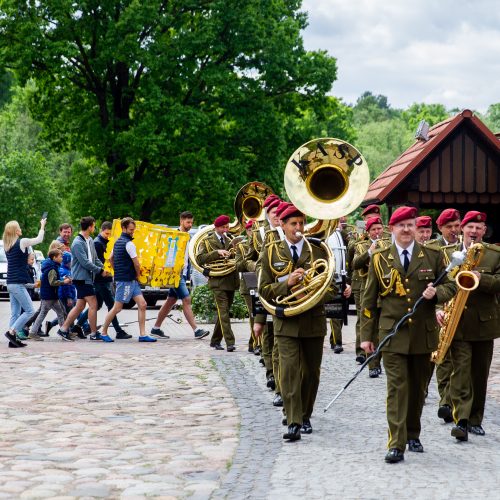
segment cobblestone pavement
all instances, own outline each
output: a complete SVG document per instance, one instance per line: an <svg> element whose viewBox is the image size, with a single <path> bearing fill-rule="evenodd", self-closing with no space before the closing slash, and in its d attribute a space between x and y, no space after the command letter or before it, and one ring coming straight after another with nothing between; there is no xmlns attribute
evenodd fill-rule
<svg viewBox="0 0 500 500"><path fill-rule="evenodd" d="M484 424L486 437L470 436L468 443L459 443L449 435L450 428L436 417L438 400L434 380L424 409L422 438L425 454L406 453L404 464L385 465L385 377L370 380L365 370L325 415L323 408L355 371L353 325L344 328L344 353L336 355L325 345L320 388L312 421L314 433L293 444L282 441L281 410L272 406L272 393L265 386L265 372L255 356L246 352L247 323L234 323L238 349L235 353L210 350L207 339L194 341L190 327L167 320L164 325L172 337L149 346L129 340L106 345L83 340L69 344L53 336L24 349L8 350L6 342L0 343L0 498L270 498L471 498L496 498L500 472L500 373L499 366L500 344L496 344ZM9 302L0 302L0 328L7 329ZM122 312L121 321L135 320L136 310ZM128 326L129 334L138 335L136 324ZM156 317L156 311L148 309L147 318Z"/></svg>

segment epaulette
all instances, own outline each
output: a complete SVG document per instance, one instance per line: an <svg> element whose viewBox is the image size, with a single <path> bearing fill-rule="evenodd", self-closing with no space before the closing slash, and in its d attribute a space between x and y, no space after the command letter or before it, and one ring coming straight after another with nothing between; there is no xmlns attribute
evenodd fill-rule
<svg viewBox="0 0 500 500"><path fill-rule="evenodd" d="M444 248L437 245L426 243L428 244L422 245L421 245L423 248L439 252Z"/></svg>
<svg viewBox="0 0 500 500"><path fill-rule="evenodd" d="M457 243L452 244L446 245L439 247L441 250L445 250L455 248L457 247Z"/></svg>
<svg viewBox="0 0 500 500"><path fill-rule="evenodd" d="M363 253L369 249L370 245L366 246L366 245L368 242L368 240L363 240L365 241L356 242L355 247L355 251L357 251L359 253Z"/></svg>
<svg viewBox="0 0 500 500"><path fill-rule="evenodd" d="M430 239L432 240L427 240L429 241L425 242L425 245L433 244L433 245L437 243L438 240L436 239Z"/></svg>
<svg viewBox="0 0 500 500"><path fill-rule="evenodd" d="M389 251L391 247L389 246L384 248L379 248L374 250L372 255L387 252Z"/></svg>
<svg viewBox="0 0 500 500"><path fill-rule="evenodd" d="M482 244L483 244L485 248L498 252L500 252L500 246L499 246L495 244L487 243L483 242Z"/></svg>

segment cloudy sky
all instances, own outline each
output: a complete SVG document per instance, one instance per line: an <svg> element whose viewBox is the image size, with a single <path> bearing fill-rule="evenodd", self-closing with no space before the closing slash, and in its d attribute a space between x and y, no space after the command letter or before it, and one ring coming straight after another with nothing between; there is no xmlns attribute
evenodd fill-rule
<svg viewBox="0 0 500 500"><path fill-rule="evenodd" d="M484 112L490 104L500 102L500 4L493 0L383 0L304 0L302 9L308 12L309 26L304 33L304 42L307 50L324 49L337 58L338 78L331 93L352 104L366 90L387 96L392 107L406 107L414 102L441 103L448 108L470 108Z"/></svg>

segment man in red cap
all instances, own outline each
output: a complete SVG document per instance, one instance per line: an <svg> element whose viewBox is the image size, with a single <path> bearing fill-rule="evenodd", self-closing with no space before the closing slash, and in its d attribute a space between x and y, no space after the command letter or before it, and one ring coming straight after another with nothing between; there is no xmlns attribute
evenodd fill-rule
<svg viewBox="0 0 500 500"><path fill-rule="evenodd" d="M280 392L279 377L279 356L277 351L278 347L275 345L272 321L268 321L268 314L257 314L254 319L254 333L256 337L261 339L262 356L266 370L266 386L276 393L273 403L277 407L283 404ZM282 200L276 195L271 195L265 200L266 218L264 224L254 228L253 239L253 251L251 256L251 260L257 261L261 251L269 239L281 239L282 235L280 220L278 214L278 209L284 210L286 206ZM256 271L258 274L258 269L256 266Z"/></svg>
<svg viewBox="0 0 500 500"><path fill-rule="evenodd" d="M208 283L209 288L212 290L216 304L218 316L210 342L210 346L218 350L222 350L221 341L224 336L228 353L235 351L235 338L231 327L229 311L234 298L234 292L239 286L239 272L235 270L223 276L209 276ZM219 215L214 222L214 231L205 239L204 244L200 246L197 256L197 260L201 266L226 259L230 258L231 254L230 250L232 246L231 241L226 234L229 229L230 218L225 215Z"/></svg>
<svg viewBox="0 0 500 500"><path fill-rule="evenodd" d="M380 207L377 205L373 204L368 206L362 211L361 215L364 221L365 221L370 218L376 216L380 216Z"/></svg>
<svg viewBox="0 0 500 500"><path fill-rule="evenodd" d="M450 352L448 352L445 357L442 363L435 365L437 386L440 397L438 412L438 417L443 419L445 423L449 423L453 422L452 412L451 410L452 404L450 394L450 380L453 369ZM436 220L436 224L441 234L436 240L429 241L428 244L436 245L442 248L451 245L455 245L458 241L460 233L460 214L458 210L451 208L444 209Z"/></svg>
<svg viewBox="0 0 500 500"><path fill-rule="evenodd" d="M245 223L246 240L240 241L235 247L236 268L238 272L242 273L242 277L240 281L240 293L244 300L249 314L250 331L250 335L248 343L248 351L258 355L260 354L259 340L255 335L253 329L254 321L252 303L250 292L245 280L243 273L255 272L255 262L248 259L247 257L250 247L250 243L252 239L252 227L254 223L254 220L250 220Z"/></svg>
<svg viewBox="0 0 500 500"><path fill-rule="evenodd" d="M438 218L436 220L436 224L442 236L437 239L437 243L440 247L458 243L457 242L460 234L460 214L458 210L451 208L449 208L442 211Z"/></svg>
<svg viewBox="0 0 500 500"><path fill-rule="evenodd" d="M392 215L389 225L394 241L388 248L374 251L371 259L362 303L361 346L368 354L374 351L377 334L381 343L400 319L411 311L416 301L423 296L424 300L408 320L381 350L387 379L387 403L386 407L389 430L388 452L385 457L385 462L394 463L403 460L406 447L413 452L424 452L419 438L421 428L420 419L431 370L430 354L438 345L438 325L435 319L435 301L442 302L450 299L455 293L455 285L449 282L434 287L433 282L445 269L440 249L428 246L421 246L415 239L416 209L412 207L399 207Z"/></svg>
<svg viewBox="0 0 500 500"><path fill-rule="evenodd" d="M297 315L289 316L279 313L273 317L275 340L278 344L279 356L279 369L281 388L288 426L283 438L292 441L300 439L301 433L309 434L313 431L310 420L313 409L319 383L324 338L326 334L326 320L323 303L319 304ZM292 205L283 211L280 217L285 238L270 244L269 251L261 252L261 266L259 278L259 295L271 304L279 297L288 295L292 287L301 283L305 273L316 259L327 257L323 249L305 240L303 236L305 217L297 208ZM333 290L322 299L332 298L337 290Z"/></svg>
<svg viewBox="0 0 500 500"><path fill-rule="evenodd" d="M391 245L391 241L383 238L383 234L384 228L382 220L379 216L372 216L366 220L366 224L365 228L370 239L361 241L355 245L355 252L352 265L354 270L358 271L361 282L360 291L360 303L362 303L370 261L373 253L376 249L386 248ZM369 378L378 378L382 371L380 362L382 357L380 355L369 362ZM378 339L375 337L374 348L378 347Z"/></svg>
<svg viewBox="0 0 500 500"><path fill-rule="evenodd" d="M432 232L432 217L423 215L425 216L420 216L416 218L416 234L415 238L417 242L423 245L427 243L431 240Z"/></svg>
<svg viewBox="0 0 500 500"><path fill-rule="evenodd" d="M465 214L461 224L463 236L463 243L446 249L448 256L455 250L468 250L474 243L482 243L484 252L472 270L479 280L478 287L469 293L466 305L462 313L450 347L450 353L453 366L453 371L450 381L450 393L453 411L453 418L456 424L451 431L451 435L461 441L467 441L469 431L480 436L485 434L482 424L484 413L488 377L493 354L494 339L500 336L498 297L500 290L500 247L481 241L486 231L486 214L478 211L470 211ZM438 321L443 321L443 311L438 311Z"/></svg>

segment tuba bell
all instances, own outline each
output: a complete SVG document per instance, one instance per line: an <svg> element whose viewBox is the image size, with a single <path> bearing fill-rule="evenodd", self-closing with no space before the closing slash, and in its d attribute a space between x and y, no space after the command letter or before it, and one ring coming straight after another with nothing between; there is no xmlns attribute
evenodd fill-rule
<svg viewBox="0 0 500 500"><path fill-rule="evenodd" d="M219 277L227 275L235 271L236 267L235 254L234 246L242 239L239 235L243 229L246 222L251 219L259 221L264 219L264 215L263 204L266 197L273 193L272 189L263 183L254 181L246 184L239 190L234 202L234 210L236 215L236 219L230 226L226 236L232 240L233 246L230 250L230 256L227 258L222 258L208 264L202 265L197 261L197 255L201 245L209 245L207 239L214 230L214 225L209 225L197 232L193 237L190 242L188 250L189 258L194 268L207 277Z"/></svg>
<svg viewBox="0 0 500 500"><path fill-rule="evenodd" d="M318 304L330 287L335 271L334 255L325 240L336 227L338 218L355 210L361 203L368 189L369 181L369 172L366 162L360 152L347 142L332 138L318 138L310 141L299 147L290 157L285 168L284 179L285 188L290 201L303 213L319 220L307 226L305 245L320 245L326 253L327 258L312 262L311 268L306 271L302 283L293 288L287 296L279 297L272 303L260 297L261 302L267 311L274 315L289 317L300 314ZM272 244L267 251L272 251Z"/></svg>

